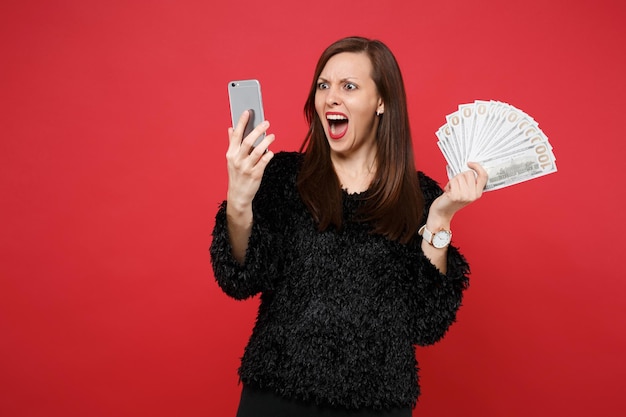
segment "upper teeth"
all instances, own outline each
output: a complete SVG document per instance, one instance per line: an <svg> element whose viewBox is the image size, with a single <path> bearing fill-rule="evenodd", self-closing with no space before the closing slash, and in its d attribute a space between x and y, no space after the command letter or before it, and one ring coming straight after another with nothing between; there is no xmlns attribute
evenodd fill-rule
<svg viewBox="0 0 626 417"><path fill-rule="evenodd" d="M327 119L330 120L347 120L347 117L346 117L342 115L333 114L329 114L328 116L327 114Z"/></svg>

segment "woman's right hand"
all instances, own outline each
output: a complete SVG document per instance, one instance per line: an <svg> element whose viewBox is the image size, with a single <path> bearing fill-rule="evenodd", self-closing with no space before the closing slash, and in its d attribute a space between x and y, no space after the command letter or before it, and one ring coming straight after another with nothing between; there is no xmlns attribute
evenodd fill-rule
<svg viewBox="0 0 626 417"><path fill-rule="evenodd" d="M243 138L243 133L249 118L249 111L244 111L241 116L236 126L228 129L229 139L229 146L226 154L228 173L228 191L227 198L229 206L234 205L237 210L244 209L251 204L254 197L259 188L263 173L267 165L274 155L268 148L275 138L273 134L266 135L264 139L255 147L252 146L256 139L266 132L269 127L269 121L264 121L255 128L247 137Z"/></svg>
<svg viewBox="0 0 626 417"><path fill-rule="evenodd" d="M252 201L259 188L265 168L274 155L267 147L275 140L274 134L267 135L256 147L252 146L256 139L266 132L269 127L269 122L264 121L260 124L246 137L242 138L245 126L249 118L249 112L245 111L241 116L235 128L228 128L229 140L229 146L226 154L228 171L228 186L226 211L232 255L240 264L244 263L253 221Z"/></svg>

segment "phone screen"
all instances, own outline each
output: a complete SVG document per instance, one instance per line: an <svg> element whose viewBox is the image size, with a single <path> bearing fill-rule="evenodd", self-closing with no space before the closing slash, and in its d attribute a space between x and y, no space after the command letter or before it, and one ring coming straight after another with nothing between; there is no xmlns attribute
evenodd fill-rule
<svg viewBox="0 0 626 417"><path fill-rule="evenodd" d="M250 79L252 80L245 80L229 81L228 88L231 112L232 124L235 127L242 113L248 109L250 112L250 117L246 126L243 137L247 137L252 130L265 119L264 115L260 85L258 80ZM260 141L266 136L264 134L255 140L253 146L257 146Z"/></svg>

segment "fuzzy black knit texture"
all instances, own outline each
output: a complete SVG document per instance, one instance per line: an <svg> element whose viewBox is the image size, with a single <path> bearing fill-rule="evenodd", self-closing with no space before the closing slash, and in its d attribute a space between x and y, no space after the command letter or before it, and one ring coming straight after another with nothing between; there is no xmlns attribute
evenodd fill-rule
<svg viewBox="0 0 626 417"><path fill-rule="evenodd" d="M266 169L260 188L253 202L254 221L244 264L239 264L231 255L225 210L226 202L222 203L217 214L210 251L215 278L225 293L237 299L247 299L260 293L261 299L256 323L242 359L239 375L243 383L269 390L288 398L351 409L367 408L378 409L415 406L419 393L417 366L414 345L430 345L441 339L454 321L468 283L469 265L455 247L449 246L447 274L443 275L423 254L419 235L406 245L369 233L369 226L352 220L361 201L360 194L344 194L344 226L340 231L332 228L320 233L296 189L296 179L303 155L293 152L281 152L276 154ZM425 220L430 203L442 192L437 183L420 172L419 178L426 202Z"/></svg>

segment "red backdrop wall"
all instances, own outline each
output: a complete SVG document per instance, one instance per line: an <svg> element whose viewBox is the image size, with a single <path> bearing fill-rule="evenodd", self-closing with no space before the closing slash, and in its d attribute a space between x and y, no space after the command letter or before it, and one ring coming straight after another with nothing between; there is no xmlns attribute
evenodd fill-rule
<svg viewBox="0 0 626 417"><path fill-rule="evenodd" d="M621 415L624 409L626 289L623 258L625 223L621 214L624 192L625 5L617 0L499 2L365 0L336 3L290 3L276 0L225 2L190 1L27 1L4 1L0 15L0 97L0 416L228 416L234 414L239 392L236 368L254 320L257 301L235 302L220 292L213 279L208 252L214 215L226 189L225 156L229 118L226 84L232 78L258 78L263 86L266 115L277 138L272 150L297 150L306 130L301 110L317 56L330 42L352 33L382 39L394 50L405 75L419 168L445 183L445 163L436 146L435 131L458 104L479 99L503 100L533 115L555 146L559 173L489 194L455 218L455 241L472 262L472 283L456 324L441 343L418 351L423 391L415 416L553 416Z"/></svg>

